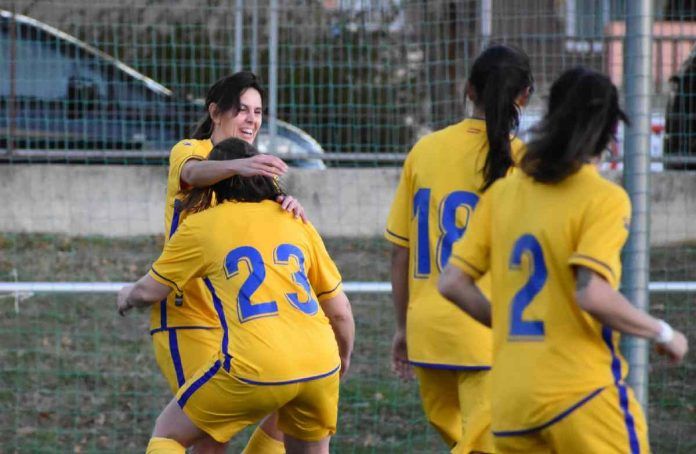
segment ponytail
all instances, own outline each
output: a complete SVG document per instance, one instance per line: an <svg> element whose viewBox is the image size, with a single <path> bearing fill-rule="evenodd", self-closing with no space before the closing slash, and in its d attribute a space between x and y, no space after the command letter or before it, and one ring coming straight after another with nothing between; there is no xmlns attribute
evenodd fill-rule
<svg viewBox="0 0 696 454"><path fill-rule="evenodd" d="M516 103L517 98L527 89L532 87L533 83L528 57L523 51L505 46L492 46L484 51L475 61L468 81L476 93L476 104L485 111L486 130L489 148L482 171L484 181L480 191L484 191L498 179L506 175L513 164L510 134L519 127L520 110Z"/></svg>
<svg viewBox="0 0 696 454"><path fill-rule="evenodd" d="M512 157L510 132L519 126L519 110L515 102L519 94L516 88L506 84L506 78L499 70L491 75L483 94L483 101L485 109L486 129L489 147L483 169L484 183L482 190L486 189L498 179L505 176L514 163Z"/></svg>
<svg viewBox="0 0 696 454"><path fill-rule="evenodd" d="M189 137L196 140L203 140L208 139L212 136L213 128L213 122L208 111L198 122Z"/></svg>

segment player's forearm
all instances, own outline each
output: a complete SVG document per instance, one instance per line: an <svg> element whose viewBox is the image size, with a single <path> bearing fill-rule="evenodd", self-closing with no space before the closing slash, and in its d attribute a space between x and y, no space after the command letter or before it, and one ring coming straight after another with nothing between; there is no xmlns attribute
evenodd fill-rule
<svg viewBox="0 0 696 454"><path fill-rule="evenodd" d="M491 327L491 306L489 302L486 298L480 291L471 277L459 269L448 264L439 278L438 289L442 295L468 314L473 318L487 327Z"/></svg>
<svg viewBox="0 0 696 454"><path fill-rule="evenodd" d="M409 293L408 286L409 249L401 246L393 245L391 259L391 269L392 297L395 314L396 327L400 332L405 332Z"/></svg>
<svg viewBox="0 0 696 454"><path fill-rule="evenodd" d="M133 307L146 307L162 300L167 297L171 290L166 286L157 282L148 275L146 275L136 282L126 299L128 304Z"/></svg>
<svg viewBox="0 0 696 454"><path fill-rule="evenodd" d="M321 303L322 308L330 323L336 339L339 350L339 354L343 360L349 359L352 354L355 335L355 327L354 320L350 303L346 295L342 291L340 294Z"/></svg>
<svg viewBox="0 0 696 454"><path fill-rule="evenodd" d="M576 291L576 298L580 307L589 313L601 323L623 333L653 340L660 336L661 326L659 320L631 305L629 301L620 293L612 288L610 284L593 272L588 283Z"/></svg>
<svg viewBox="0 0 696 454"><path fill-rule="evenodd" d="M348 316L336 317L330 319L330 323L332 327L337 343L339 350L339 354L342 359L348 359L351 357L353 349L355 334L355 326L351 312Z"/></svg>
<svg viewBox="0 0 696 454"><path fill-rule="evenodd" d="M188 160L182 169L181 174L181 179L187 184L193 187L206 187L237 174L236 162L232 161L219 161L197 160Z"/></svg>

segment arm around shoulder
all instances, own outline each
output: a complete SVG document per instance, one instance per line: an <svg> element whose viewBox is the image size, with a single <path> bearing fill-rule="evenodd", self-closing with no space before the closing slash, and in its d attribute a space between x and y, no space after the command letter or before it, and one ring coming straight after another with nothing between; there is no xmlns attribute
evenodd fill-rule
<svg viewBox="0 0 696 454"><path fill-rule="evenodd" d="M262 154L258 154L248 158L217 161L219 160L201 160L191 159L184 163L181 172L181 180L187 184L194 187L207 187L232 176L237 175L244 177L256 176L277 177L282 176L287 170L287 166L279 157Z"/></svg>

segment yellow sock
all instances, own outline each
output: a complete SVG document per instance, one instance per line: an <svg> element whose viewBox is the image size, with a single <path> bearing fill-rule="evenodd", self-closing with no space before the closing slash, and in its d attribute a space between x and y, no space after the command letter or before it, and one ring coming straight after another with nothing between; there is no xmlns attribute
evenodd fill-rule
<svg viewBox="0 0 696 454"><path fill-rule="evenodd" d="M185 448L176 441L171 439L158 437L152 437L149 442L147 449L146 454L185 454L186 451Z"/></svg>
<svg viewBox="0 0 696 454"><path fill-rule="evenodd" d="M259 427L257 427L248 442L242 454L285 454L284 443L271 437Z"/></svg>

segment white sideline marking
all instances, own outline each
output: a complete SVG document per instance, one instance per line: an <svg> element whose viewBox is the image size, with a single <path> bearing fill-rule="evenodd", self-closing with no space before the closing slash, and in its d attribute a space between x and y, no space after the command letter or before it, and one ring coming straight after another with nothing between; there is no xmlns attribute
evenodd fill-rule
<svg viewBox="0 0 696 454"><path fill-rule="evenodd" d="M121 288L130 283L122 282L0 282L0 293L100 293L117 293ZM348 281L342 285L346 293L391 293L391 282ZM683 293L696 292L696 281L675 281L673 282L649 282L649 289L650 293Z"/></svg>

